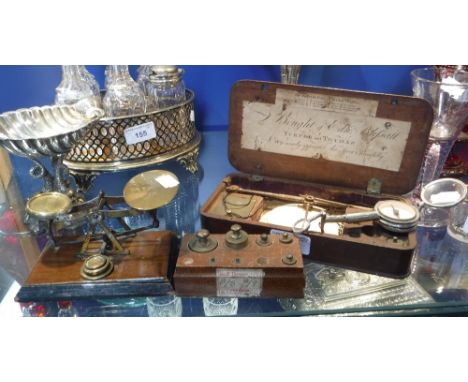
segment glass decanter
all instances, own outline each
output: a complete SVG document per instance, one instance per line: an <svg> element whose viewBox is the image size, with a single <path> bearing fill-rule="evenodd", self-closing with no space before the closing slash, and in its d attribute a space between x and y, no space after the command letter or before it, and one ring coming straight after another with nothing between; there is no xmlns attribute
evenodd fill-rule
<svg viewBox="0 0 468 382"><path fill-rule="evenodd" d="M151 72L149 76L149 81L146 86L149 99L155 110L163 109L180 104L186 99L185 92L185 86L182 78L184 71L181 69L174 66L164 65L151 66Z"/></svg>
<svg viewBox="0 0 468 382"><path fill-rule="evenodd" d="M103 99L103 106L107 117L120 117L145 113L146 109L145 95L139 86L130 75L127 65L111 65L106 67L105 77L106 93Z"/></svg>
<svg viewBox="0 0 468 382"><path fill-rule="evenodd" d="M137 82L140 87L145 95L146 103L146 111L153 111L157 109L157 105L155 101L154 97L148 96L149 93L147 88L151 85L149 81L149 77L152 71L152 65L142 65L138 67L138 73Z"/></svg>
<svg viewBox="0 0 468 382"><path fill-rule="evenodd" d="M84 65L78 65L79 70L83 78L87 79L88 82L93 90L94 94L99 95L99 98L101 98L101 91L100 86L98 82L92 74L88 71Z"/></svg>
<svg viewBox="0 0 468 382"><path fill-rule="evenodd" d="M466 159L462 156L459 155L466 146L466 142L460 141L461 135L460 134L451 151L444 166L442 177L462 177L466 172L467 166ZM437 80L441 80L452 77L461 70L468 71L468 65L434 65ZM468 132L468 123L464 123L463 132Z"/></svg>
<svg viewBox="0 0 468 382"><path fill-rule="evenodd" d="M299 79L301 67L301 65L281 65L281 82L287 84L297 84Z"/></svg>
<svg viewBox="0 0 468 382"><path fill-rule="evenodd" d="M440 73L434 68L415 69L411 73L413 88L413 93L416 97L423 98L431 104L434 110L434 119L423 165L419 177L418 184L412 195L413 201L419 201L422 187L439 177L449 154L456 140L468 117L468 72L457 70L452 76L445 78L440 78ZM445 209L431 208L424 208L421 214L421 226L434 226L447 225L448 213Z"/></svg>
<svg viewBox="0 0 468 382"><path fill-rule="evenodd" d="M146 95L147 94L147 90L146 86L149 81L149 76L151 72L152 65L142 65L138 67L137 71L138 75L137 78L137 82L140 87L145 94Z"/></svg>
<svg viewBox="0 0 468 382"><path fill-rule="evenodd" d="M76 107L82 110L95 107L102 108L99 86L93 75L88 72L83 65L64 65L62 68L62 79L56 90L55 104L62 105L70 105L75 104Z"/></svg>

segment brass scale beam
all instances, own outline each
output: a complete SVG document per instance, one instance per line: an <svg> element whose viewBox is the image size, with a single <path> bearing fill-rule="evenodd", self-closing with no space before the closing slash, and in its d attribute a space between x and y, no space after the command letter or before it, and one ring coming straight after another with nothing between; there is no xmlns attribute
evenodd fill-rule
<svg viewBox="0 0 468 382"><path fill-rule="evenodd" d="M111 205L119 203L125 203L124 198L120 196L106 196L102 191L97 197L89 201L76 206L69 214L57 217L54 223L56 229L58 230L83 226L86 222L90 225L84 238L76 240L60 241L59 245L68 244L82 243L81 249L78 255L83 258L90 255L88 248L91 241L104 240L99 252L112 255L127 255L128 251L123 248L118 239L134 236L138 232L143 231L149 228L157 228L158 222L155 210L151 211L145 211L152 214L153 220L153 225L131 229L123 219L125 217L136 216L142 213L132 208L116 209L111 209ZM110 229L105 223L105 219L117 219L124 229L122 232L117 232ZM97 227L101 228L102 233L96 233ZM112 248L108 248L109 241ZM108 241L105 240L106 236Z"/></svg>
<svg viewBox="0 0 468 382"><path fill-rule="evenodd" d="M330 208L345 209L350 206L347 204L315 197L311 195L298 195L300 196L293 195L276 193L264 191L256 190L245 189L239 186L235 185L230 185L225 187L226 193L239 193L248 195L252 195L261 196L266 198L279 200L287 202L303 204L307 210L312 206L318 207L322 209L325 208Z"/></svg>

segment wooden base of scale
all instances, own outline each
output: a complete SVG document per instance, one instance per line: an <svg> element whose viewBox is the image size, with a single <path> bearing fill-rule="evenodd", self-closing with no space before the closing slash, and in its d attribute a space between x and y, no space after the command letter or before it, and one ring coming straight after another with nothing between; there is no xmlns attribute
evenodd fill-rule
<svg viewBox="0 0 468 382"><path fill-rule="evenodd" d="M172 273L176 257L175 253L176 247L173 235L169 232L141 232L121 242L123 248L129 251L129 255L110 255L113 265L113 271L104 278L97 280L87 280L79 274L84 261L77 256L82 244L70 244L57 247L47 246L43 251L40 258L15 298L16 302L22 302L69 299L120 298L163 295L174 291L169 277ZM90 248L97 248L103 243L99 242L92 242Z"/></svg>

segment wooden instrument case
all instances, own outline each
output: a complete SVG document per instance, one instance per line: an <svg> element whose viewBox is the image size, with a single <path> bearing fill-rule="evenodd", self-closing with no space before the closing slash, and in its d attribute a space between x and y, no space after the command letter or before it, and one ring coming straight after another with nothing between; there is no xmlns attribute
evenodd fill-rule
<svg viewBox="0 0 468 382"><path fill-rule="evenodd" d="M250 216L242 218L222 212L226 195L226 187L234 185L249 190L264 191L297 196L306 195L348 204L347 212L372 209L377 201L387 199L400 199L415 188L433 119L433 110L427 101L413 97L254 81L239 81L232 88L230 102L228 151L231 164L242 173L227 175L201 209L202 226L213 233L225 233L233 223L238 223L249 233L268 233L272 229L292 231L291 227L262 223L258 221L264 210L262 205ZM409 274L416 241L415 232L397 234L381 228L377 223L368 221L360 223L343 223L341 235L307 231L303 244L310 247L302 252L311 252L303 259L389 277L403 278Z"/></svg>

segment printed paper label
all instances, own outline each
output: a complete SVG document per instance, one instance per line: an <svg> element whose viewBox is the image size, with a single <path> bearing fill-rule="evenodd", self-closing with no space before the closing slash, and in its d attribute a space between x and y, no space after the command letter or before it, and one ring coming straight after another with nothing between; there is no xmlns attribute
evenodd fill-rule
<svg viewBox="0 0 468 382"><path fill-rule="evenodd" d="M216 270L217 292L217 296L224 297L259 297L261 294L263 286L263 279L265 275L264 271L260 269L230 269L218 268Z"/></svg>
<svg viewBox="0 0 468 382"><path fill-rule="evenodd" d="M127 145L135 144L141 142L143 142L156 137L156 132L154 124L152 121L141 124L133 126L125 129L124 131L124 135Z"/></svg>
<svg viewBox="0 0 468 382"><path fill-rule="evenodd" d="M372 117L376 116L379 101L337 96L331 96L319 94L312 94L302 93L285 89L278 89L276 93L276 103L279 103L289 105L301 106L310 109L333 112L360 115Z"/></svg>
<svg viewBox="0 0 468 382"><path fill-rule="evenodd" d="M353 164L393 171L399 171L411 126L410 122L375 117L378 101L321 95L304 95L292 90L278 89L275 104L270 104L259 102L243 101L243 120L241 144L242 148L296 156L307 158L321 158L332 161Z"/></svg>
<svg viewBox="0 0 468 382"><path fill-rule="evenodd" d="M302 256L306 256L310 255L311 245L311 241L310 237L307 236L302 234L296 234L295 236L299 239L301 250ZM279 235L288 231L284 231L275 229L271 229L270 234Z"/></svg>
<svg viewBox="0 0 468 382"><path fill-rule="evenodd" d="M190 111L190 120L191 122L195 122L195 113L193 109Z"/></svg>

